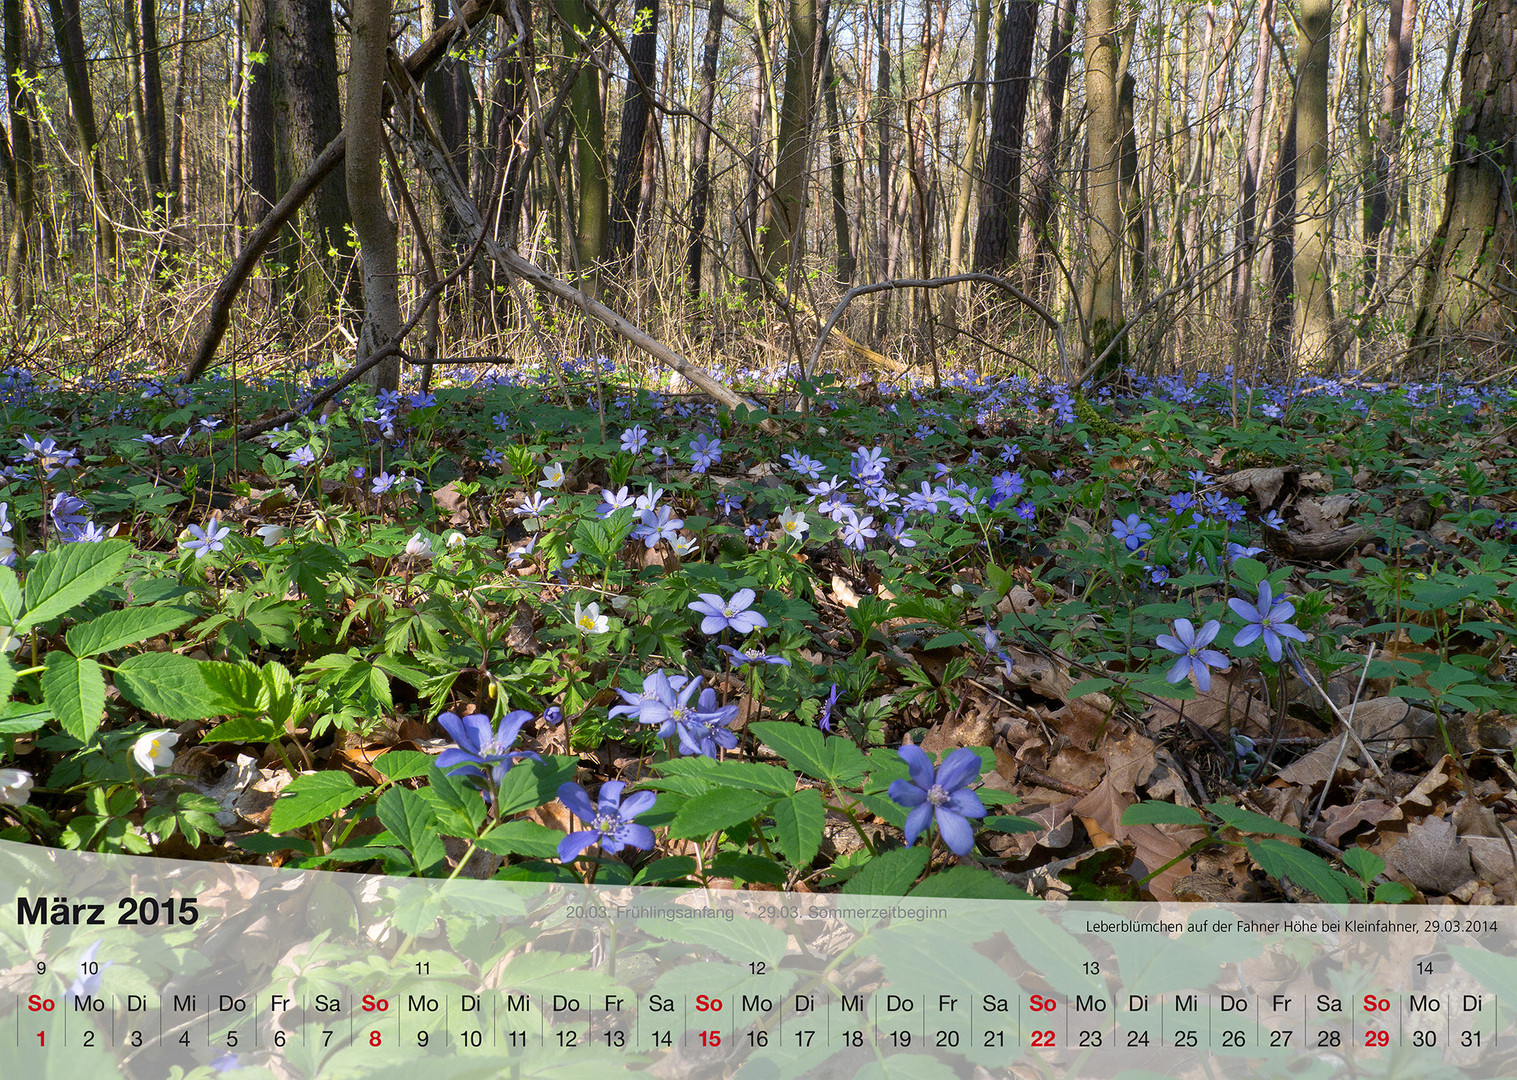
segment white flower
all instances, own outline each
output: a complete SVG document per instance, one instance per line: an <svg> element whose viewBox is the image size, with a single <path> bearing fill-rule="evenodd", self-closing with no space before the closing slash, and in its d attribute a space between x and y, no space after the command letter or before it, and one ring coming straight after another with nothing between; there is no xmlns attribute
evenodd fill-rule
<svg viewBox="0 0 1517 1080"><path fill-rule="evenodd" d="M410 557L430 558L433 554L430 539L420 532L416 532L409 540L405 549L405 554Z"/></svg>
<svg viewBox="0 0 1517 1080"><path fill-rule="evenodd" d="M19 650L25 635L16 636L11 626L0 625L0 652L9 653Z"/></svg>
<svg viewBox="0 0 1517 1080"><path fill-rule="evenodd" d="M262 539L265 547L272 547L279 543L287 535L287 529L283 526L276 524L269 524L259 527L256 532Z"/></svg>
<svg viewBox="0 0 1517 1080"><path fill-rule="evenodd" d="M170 748L180 739L177 733L166 731L150 731L139 737L132 749L133 757L145 772L152 776L158 768L166 768L172 765L175 757L174 753Z"/></svg>
<svg viewBox="0 0 1517 1080"><path fill-rule="evenodd" d="M20 769L3 767L0 771L0 803L18 806L24 805L28 801L30 790L34 781L32 774Z"/></svg>
<svg viewBox="0 0 1517 1080"><path fill-rule="evenodd" d="M455 530L449 533L445 539L446 547L450 549L461 548L466 544L466 537L460 532Z"/></svg>
<svg viewBox="0 0 1517 1080"><path fill-rule="evenodd" d="M583 607L576 601L574 613L574 622L576 627L582 635L607 633L609 629L609 617L601 614L598 603L593 602Z"/></svg>
<svg viewBox="0 0 1517 1080"><path fill-rule="evenodd" d="M547 466L542 470L544 478L540 486L548 488L557 488L562 485L565 479L565 472L562 465L555 463Z"/></svg>
<svg viewBox="0 0 1517 1080"><path fill-rule="evenodd" d="M698 548L698 542L696 538L689 538L681 536L675 538L672 542L672 546L675 554L680 557L686 556Z"/></svg>
<svg viewBox="0 0 1517 1080"><path fill-rule="evenodd" d="M780 526L785 535L799 539L803 538L809 527L803 512L794 510L787 506L780 519Z"/></svg>

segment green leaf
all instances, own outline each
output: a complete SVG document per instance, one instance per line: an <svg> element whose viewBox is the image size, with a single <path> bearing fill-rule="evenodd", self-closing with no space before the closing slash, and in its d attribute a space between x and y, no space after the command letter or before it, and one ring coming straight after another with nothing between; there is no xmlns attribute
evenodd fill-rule
<svg viewBox="0 0 1517 1080"><path fill-rule="evenodd" d="M202 736L201 742L270 743L280 737L283 732L281 727L264 718L248 716L238 716L211 729Z"/></svg>
<svg viewBox="0 0 1517 1080"><path fill-rule="evenodd" d="M487 810L481 793L470 785L464 777L449 775L436 768L435 764L430 768L428 785L420 792L431 803L438 816L444 835L474 837L485 818Z"/></svg>
<svg viewBox="0 0 1517 1080"><path fill-rule="evenodd" d="M1090 694L1103 691L1117 685L1116 681L1106 677L1093 677L1076 682L1064 695L1066 700L1071 700Z"/></svg>
<svg viewBox="0 0 1517 1080"><path fill-rule="evenodd" d="M274 804L268 826L270 832L281 833L301 828L328 817L360 798L364 793L345 772L328 770L300 775L288 785Z"/></svg>
<svg viewBox="0 0 1517 1080"><path fill-rule="evenodd" d="M956 866L930 875L908 894L914 898L958 898L1004 900L1033 900L1032 896L987 869L965 866Z"/></svg>
<svg viewBox="0 0 1517 1080"><path fill-rule="evenodd" d="M1043 831L1048 827L1034 820L1019 816L1003 815L994 815L984 819L983 826L994 831L1009 833L1029 833Z"/></svg>
<svg viewBox="0 0 1517 1080"><path fill-rule="evenodd" d="M91 743L101 723L105 706L105 680L100 666L91 659L78 659L59 650L47 654L41 685L44 699L65 732L87 745Z"/></svg>
<svg viewBox="0 0 1517 1080"><path fill-rule="evenodd" d="M790 770L767 764L729 760L719 762L701 755L658 763L658 771L667 776L691 777L705 781L705 785L747 788L776 795L787 795L795 790L795 776Z"/></svg>
<svg viewBox="0 0 1517 1080"><path fill-rule="evenodd" d="M22 702L7 702L0 709L0 735L11 735L27 733L38 730L53 718L50 710L44 706Z"/></svg>
<svg viewBox="0 0 1517 1080"><path fill-rule="evenodd" d="M565 837L564 833L531 821L517 819L499 824L483 835L478 841L479 847L494 854L503 856L516 855L542 859L557 858L558 843Z"/></svg>
<svg viewBox="0 0 1517 1080"><path fill-rule="evenodd" d="M913 847L892 849L869 860L843 887L842 892L851 895L876 895L903 896L929 862L930 850L926 845Z"/></svg>
<svg viewBox="0 0 1517 1080"><path fill-rule="evenodd" d="M1224 803L1208 803L1206 809L1217 816L1224 824L1242 832L1269 835L1280 835L1304 839L1305 835L1301 830L1264 815Z"/></svg>
<svg viewBox="0 0 1517 1080"><path fill-rule="evenodd" d="M7 657L0 653L0 702L7 701L14 687L17 677L16 670Z"/></svg>
<svg viewBox="0 0 1517 1080"><path fill-rule="evenodd" d="M1386 865L1384 859L1367 849L1351 845L1343 852L1342 861L1366 883L1385 871Z"/></svg>
<svg viewBox="0 0 1517 1080"><path fill-rule="evenodd" d="M722 788L706 792L692 798L683 806L670 825L669 834L670 838L706 838L724 830L749 821L775 801L772 794L741 789Z"/></svg>
<svg viewBox="0 0 1517 1080"><path fill-rule="evenodd" d="M579 765L577 757L549 756L539 763L529 760L519 761L510 768L501 783L497 795L498 817L504 817L541 806L557 797L558 788L564 783L573 780L577 774Z"/></svg>
<svg viewBox="0 0 1517 1080"><path fill-rule="evenodd" d="M658 859L640 868L631 883L635 885L654 885L695 874L697 867L696 859L689 856L673 856Z"/></svg>
<svg viewBox="0 0 1517 1080"><path fill-rule="evenodd" d="M0 567L0 625L14 627L23 620L24 602L20 583L14 571L8 567Z"/></svg>
<svg viewBox="0 0 1517 1080"><path fill-rule="evenodd" d="M66 635L67 646L76 656L83 657L97 655L126 645L135 644L179 628L192 619L196 613L185 608L169 607L148 607L144 608L128 608L108 612L87 623L70 628Z"/></svg>
<svg viewBox="0 0 1517 1080"><path fill-rule="evenodd" d="M376 758L371 764L382 775L391 780L400 780L426 775L431 766L433 759L432 755L417 751L390 750Z"/></svg>
<svg viewBox="0 0 1517 1080"><path fill-rule="evenodd" d="M1256 863L1270 876L1281 879L1288 879L1298 886L1309 890L1327 903L1348 903L1349 895L1342 876L1322 859L1299 848L1275 839L1265 839L1260 841L1246 840L1244 846Z"/></svg>
<svg viewBox="0 0 1517 1080"><path fill-rule="evenodd" d="M788 882L788 875L784 867L773 861L758 855L728 850L721 852L711 865L710 874L715 877L730 878L744 882L754 882L782 886Z"/></svg>
<svg viewBox="0 0 1517 1080"><path fill-rule="evenodd" d="M257 665L249 661L231 663L213 662L201 662L200 673L217 705L219 713L228 715L245 714L256 716L263 712L261 698L264 689L262 675Z"/></svg>
<svg viewBox="0 0 1517 1080"><path fill-rule="evenodd" d="M221 704L207 682L199 661L173 653L143 653L128 658L116 669L114 680L123 697L136 706L155 715L178 721L205 719L220 713Z"/></svg>
<svg viewBox="0 0 1517 1080"><path fill-rule="evenodd" d="M1133 804L1124 811L1121 817L1121 823L1125 825L1161 824L1201 825L1206 821L1199 810L1162 801L1152 801Z"/></svg>
<svg viewBox="0 0 1517 1080"><path fill-rule="evenodd" d="M749 724L748 729L783 758L793 768L813 778L838 786L851 786L861 778L866 768L865 757L852 740L840 737L828 737L818 730L791 723L769 721Z"/></svg>
<svg viewBox="0 0 1517 1080"><path fill-rule="evenodd" d="M826 814L821 793L816 789L804 789L787 798L780 799L774 806L773 813L776 824L774 843L777 850L797 869L804 870L815 860L822 837Z"/></svg>
<svg viewBox="0 0 1517 1080"><path fill-rule="evenodd" d="M17 632L48 622L82 603L114 580L132 553L132 545L123 541L106 540L100 543L67 544L56 547L42 555L26 578L24 588L27 611L16 627Z"/></svg>
<svg viewBox="0 0 1517 1080"><path fill-rule="evenodd" d="M392 786L381 795L377 803L377 815L381 823L411 855L418 872L425 873L428 869L444 860L445 854L437 818L430 805L415 791L399 786Z"/></svg>

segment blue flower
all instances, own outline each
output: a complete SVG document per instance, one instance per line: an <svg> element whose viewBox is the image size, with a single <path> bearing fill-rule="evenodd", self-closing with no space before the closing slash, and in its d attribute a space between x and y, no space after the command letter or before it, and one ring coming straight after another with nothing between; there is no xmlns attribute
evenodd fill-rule
<svg viewBox="0 0 1517 1080"><path fill-rule="evenodd" d="M718 748L735 749L738 743L737 735L728 726L739 712L736 704L718 708L715 691L708 688L701 691L695 709L678 721L677 731L681 752L688 755L699 754L716 759Z"/></svg>
<svg viewBox="0 0 1517 1080"><path fill-rule="evenodd" d="M703 434L696 437L690 445L693 466L692 471L698 474L704 474L711 465L720 461L722 452L719 439L713 439Z"/></svg>
<svg viewBox="0 0 1517 1080"><path fill-rule="evenodd" d="M1155 642L1158 646L1179 656L1165 678L1171 683L1178 683L1194 671L1199 691L1206 692L1210 687L1210 668L1228 670L1231 663L1223 653L1207 647L1222 629L1218 620L1207 621L1198 632L1189 619L1181 618L1174 622L1174 635L1159 635Z"/></svg>
<svg viewBox="0 0 1517 1080"><path fill-rule="evenodd" d="M618 688L617 693L622 697L624 704L611 707L607 717L630 716L642 722L662 722L662 717L657 721L641 719L644 709L651 703L657 702L662 709L667 710L677 703L676 693L688 683L688 677L678 674L667 677L661 668L645 677L642 690L636 693Z"/></svg>
<svg viewBox="0 0 1517 1080"><path fill-rule="evenodd" d="M847 517L838 533L839 538L846 546L862 551L865 547L868 540L877 536L877 531L873 527L874 517L867 515L861 518L851 510L847 510Z"/></svg>
<svg viewBox="0 0 1517 1080"><path fill-rule="evenodd" d="M1128 514L1125 521L1113 520L1112 531L1113 537L1122 542L1128 551L1138 551L1153 535L1152 527L1141 519L1137 513Z"/></svg>
<svg viewBox="0 0 1517 1080"><path fill-rule="evenodd" d="M534 752L511 749L523 725L532 719L532 714L522 709L506 713L497 729L492 730L486 714L474 713L461 717L451 711L440 714L437 720L454 740L457 746L443 751L436 760L436 766L451 775L483 777L488 767L492 786L498 787L512 764L523 758L541 761L541 757Z"/></svg>
<svg viewBox="0 0 1517 1080"><path fill-rule="evenodd" d="M918 746L906 744L897 751L909 768L910 778L894 780L888 790L889 797L899 805L911 808L905 823L906 846L912 846L934 816L942 839L955 854L966 855L973 849L974 832L967 819L985 817L986 811L980 797L967 786L979 778L982 764L978 754L969 748L960 748L947 755L936 770L927 754Z"/></svg>
<svg viewBox="0 0 1517 1080"><path fill-rule="evenodd" d="M639 454L647 444L648 434L646 430L638 424L624 431L620 437L620 446L623 451L630 454Z"/></svg>
<svg viewBox="0 0 1517 1080"><path fill-rule="evenodd" d="M710 636L729 628L740 634L748 634L759 628L768 626L767 619L756 611L749 610L757 597L753 589L745 588L735 593L730 600L724 600L719 594L701 593L698 601L690 603L688 607L704 616L700 628L703 633Z"/></svg>
<svg viewBox="0 0 1517 1080"><path fill-rule="evenodd" d="M640 524L633 530L632 537L643 540L647 549L655 547L660 540L666 540L672 544L677 537L684 524L683 519L672 517L672 511L667 507L659 507L656 511L644 510L640 511Z"/></svg>
<svg viewBox="0 0 1517 1080"><path fill-rule="evenodd" d="M1270 659L1278 663L1282 657L1282 638L1303 642L1307 640L1306 635L1288 621L1295 615L1295 607L1290 601L1274 599L1269 581L1260 582L1257 601L1254 605L1237 598L1229 600L1229 608L1247 624L1235 634L1233 645L1240 648L1262 638Z"/></svg>
<svg viewBox="0 0 1517 1080"><path fill-rule="evenodd" d="M586 849L598 843L607 854L616 854L626 846L646 850L653 848L655 837L647 826L634 823L631 819L652 808L657 798L651 791L638 791L624 800L620 797L626 782L614 780L605 782L600 789L598 806L591 803L587 790L577 783L565 782L558 790L558 798L574 815L589 825L589 829L570 832L558 843L558 855L562 862L568 863L578 858Z"/></svg>
<svg viewBox="0 0 1517 1080"><path fill-rule="evenodd" d="M741 667L753 664L791 666L791 661L783 657L767 654L761 647L745 652L728 645L722 644L717 648L728 655L737 667Z"/></svg>
<svg viewBox="0 0 1517 1080"><path fill-rule="evenodd" d="M287 459L290 465L298 467L310 467L316 463L316 455L310 446L301 446L291 453Z"/></svg>
<svg viewBox="0 0 1517 1080"><path fill-rule="evenodd" d="M230 527L220 525L220 518L212 516L203 529L197 525L191 524L187 530L192 538L181 543L181 547L188 551L192 551L197 559L202 558L210 552L224 550L224 539L229 535Z"/></svg>
<svg viewBox="0 0 1517 1080"><path fill-rule="evenodd" d="M829 694L818 718L818 728L825 732L831 732L831 716L840 694L840 687L835 683L831 685Z"/></svg>

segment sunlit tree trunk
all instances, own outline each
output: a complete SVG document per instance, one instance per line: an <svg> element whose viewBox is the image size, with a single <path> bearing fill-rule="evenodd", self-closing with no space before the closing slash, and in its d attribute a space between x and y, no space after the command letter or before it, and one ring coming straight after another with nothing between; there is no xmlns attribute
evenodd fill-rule
<svg viewBox="0 0 1517 1080"><path fill-rule="evenodd" d="M575 153L578 181L576 248L581 273L586 276L581 286L593 296L599 291L597 268L605 254L609 213L609 186L607 170L605 121L600 88L600 74L593 63L580 66L570 97L570 114L575 132ZM583 0L553 0L559 17L576 29L582 38L589 39L595 35L595 23ZM567 34L568 40L566 50L571 59L581 55L582 47Z"/></svg>
<svg viewBox="0 0 1517 1080"><path fill-rule="evenodd" d="M1240 182L1240 210L1237 237L1238 250L1233 280L1233 301L1235 364L1241 359L1249 314L1251 278L1254 258L1257 248L1258 194L1265 115L1268 96L1269 75L1273 51L1272 33L1274 14L1274 0L1261 0L1254 74L1247 127L1245 132Z"/></svg>
<svg viewBox="0 0 1517 1080"><path fill-rule="evenodd" d="M980 137L984 119L987 86L989 25L991 10L990 0L975 0L974 36L970 78L970 102L964 137L965 141L957 183L955 203L950 225L948 274L955 275L962 270L964 238L978 169ZM961 287L945 307L944 315L951 323L956 321L958 305L969 292Z"/></svg>
<svg viewBox="0 0 1517 1080"><path fill-rule="evenodd" d="M390 8L389 0L351 0L351 51L347 82L346 153L344 158L347 193L361 258L364 305L364 318L357 359L363 360L398 336L400 327L396 228L386 209L382 182L383 162L381 107L386 72ZM376 388L395 389L399 386L400 357L391 356L366 372L365 381Z"/></svg>
<svg viewBox="0 0 1517 1080"><path fill-rule="evenodd" d="M89 187L100 252L108 259L114 252L114 229L108 217L107 186L101 158L89 68L85 57L78 0L48 0L48 10L69 99L70 110L83 155L88 157L87 172L83 179Z"/></svg>
<svg viewBox="0 0 1517 1080"><path fill-rule="evenodd" d="M1334 0L1303 0L1298 26L1297 57L1299 80L1296 101L1296 133L1298 156L1296 183L1295 263L1297 365L1300 369L1323 370L1335 368L1338 359L1333 330L1332 278L1329 257L1331 210L1329 203L1327 93Z"/></svg>
<svg viewBox="0 0 1517 1080"><path fill-rule="evenodd" d="M1125 224L1120 194L1121 134L1118 76L1119 48L1116 0L1089 0L1085 13L1085 91L1088 111L1089 157L1087 172L1090 214L1088 225L1088 263L1082 289L1082 309L1088 323L1090 358L1100 357L1122 326L1122 241ZM1101 377L1121 365L1124 351L1120 346L1111 350L1096 376Z"/></svg>
<svg viewBox="0 0 1517 1080"><path fill-rule="evenodd" d="M1405 117L1417 7L1417 0L1390 0L1390 21L1385 53L1381 109L1376 141L1373 184L1365 226L1364 247L1367 292L1382 287L1377 278L1380 263L1381 237L1389 220L1394 194L1396 160ZM1393 227L1387 239L1387 251L1396 231Z"/></svg>
<svg viewBox="0 0 1517 1080"><path fill-rule="evenodd" d="M1041 103L1035 127L1034 148L1027 170L1027 228L1022 234L1020 257L1025 262L1032 261L1027 276L1040 296L1047 297L1050 286L1048 273L1057 234L1057 219L1054 214L1055 190L1065 91L1072 55L1075 0L1058 0L1050 28Z"/></svg>
<svg viewBox="0 0 1517 1080"><path fill-rule="evenodd" d="M1461 62L1461 94L1442 218L1435 236L1411 337L1410 358L1422 364L1448 353L1506 363L1512 359L1517 338L1517 216L1513 212L1513 178L1517 176L1517 0L1485 0L1474 7L1468 40Z"/></svg>
<svg viewBox="0 0 1517 1080"><path fill-rule="evenodd" d="M766 276L781 278L804 247L804 215L806 198L818 26L816 0L789 0L785 34L786 48L784 91L781 105L773 193L766 205L762 242L763 266Z"/></svg>
<svg viewBox="0 0 1517 1080"><path fill-rule="evenodd" d="M0 16L3 20L3 45L6 70L6 94L10 135L8 179L12 205L6 264L5 301L19 319L31 310L30 269L27 264L35 215L35 165L30 116L35 107L30 88L34 74L28 61L22 0L3 0L0 4Z"/></svg>

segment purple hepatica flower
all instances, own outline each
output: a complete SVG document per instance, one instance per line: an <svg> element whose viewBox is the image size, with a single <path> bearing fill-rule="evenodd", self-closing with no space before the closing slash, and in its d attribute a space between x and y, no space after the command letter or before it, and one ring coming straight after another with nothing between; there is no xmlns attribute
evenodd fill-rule
<svg viewBox="0 0 1517 1080"><path fill-rule="evenodd" d="M1036 508L1032 502L1025 500L1017 505L1016 510L1017 517L1024 521L1032 521L1036 516Z"/></svg>
<svg viewBox="0 0 1517 1080"><path fill-rule="evenodd" d="M716 594L707 593L699 594L701 599L686 606L703 615L701 631L709 636L729 628L740 634L748 634L759 628L768 626L767 619L762 615L750 609L756 597L755 590L744 588L735 593L729 602Z"/></svg>
<svg viewBox="0 0 1517 1080"><path fill-rule="evenodd" d="M89 509L85 501L65 492L58 492L52 499L49 514L55 530L61 533L71 533L75 527L82 525L87 520L83 512Z"/></svg>
<svg viewBox="0 0 1517 1080"><path fill-rule="evenodd" d="M316 456L313 450L308 446L303 446L298 448L290 454L287 460L290 465L298 467L308 467L314 465L316 461Z"/></svg>
<svg viewBox="0 0 1517 1080"><path fill-rule="evenodd" d="M490 783L498 788L512 764L523 758L541 761L541 757L535 752L511 749L522 726L532 719L532 714L523 710L514 710L503 717L498 728L492 731L488 716L476 712L461 717L451 711L440 714L437 720L454 740L457 747L442 751L436 761L436 766L451 775L485 777L485 768L490 769Z"/></svg>
<svg viewBox="0 0 1517 1080"><path fill-rule="evenodd" d="M621 695L624 704L611 707L607 717L630 716L644 723L663 723L663 713L677 704L676 693L688 683L688 677L679 674L668 676L660 669L645 677L641 692L636 693L618 688L617 693ZM661 717L657 720L643 719L643 713L651 703L658 703Z"/></svg>
<svg viewBox="0 0 1517 1080"><path fill-rule="evenodd" d="M191 524L187 529L192 538L181 543L181 547L188 551L192 551L197 559L202 558L210 552L224 550L224 539L229 535L230 527L221 525L219 517L212 517L203 529L197 525Z"/></svg>
<svg viewBox="0 0 1517 1080"><path fill-rule="evenodd" d="M818 728L825 732L831 732L831 716L838 699L840 691L839 686L835 683L831 685L829 694L818 718Z"/></svg>
<svg viewBox="0 0 1517 1080"><path fill-rule="evenodd" d="M620 446L622 451L635 455L641 453L648 441L648 433L641 425L636 425L624 431L620 437Z"/></svg>
<svg viewBox="0 0 1517 1080"><path fill-rule="evenodd" d="M1288 621L1296 614L1293 602L1274 599L1271 584L1267 580L1260 583L1257 601L1254 605L1237 598L1229 600L1229 608L1247 624L1235 634L1233 645L1241 648L1262 637L1270 660L1278 662L1282 657L1282 637L1302 642L1307 640L1306 635Z"/></svg>
<svg viewBox="0 0 1517 1080"><path fill-rule="evenodd" d="M1194 510L1197 504L1194 494L1187 492L1180 492L1170 496L1168 502L1173 513L1178 516L1189 510Z"/></svg>
<svg viewBox="0 0 1517 1080"><path fill-rule="evenodd" d="M386 471L382 471L379 475L373 478L371 485L371 493L376 495L387 493L395 486L397 479Z"/></svg>
<svg viewBox="0 0 1517 1080"><path fill-rule="evenodd" d="M634 529L632 534L635 538L642 539L648 549L654 548L661 539L673 543L684 523L682 519L672 517L672 511L667 507L659 507L656 511L644 510L640 511L640 524Z"/></svg>
<svg viewBox="0 0 1517 1080"><path fill-rule="evenodd" d="M1207 648L1221 630L1218 620L1209 620L1198 631L1189 619L1181 618L1174 622L1174 635L1159 635L1156 641L1158 646L1180 656L1166 676L1169 683L1178 683L1194 672L1198 689L1204 693L1210 689L1210 668L1229 670L1230 662L1225 655L1214 649Z"/></svg>
<svg viewBox="0 0 1517 1080"><path fill-rule="evenodd" d="M1265 548L1254 546L1245 546L1229 541L1226 545L1226 557L1229 562L1239 558L1247 558L1263 552Z"/></svg>
<svg viewBox="0 0 1517 1080"><path fill-rule="evenodd" d="M717 648L728 655L738 668L752 664L791 666L791 661L783 657L767 654L761 647L748 651L742 651L730 646L723 644Z"/></svg>
<svg viewBox="0 0 1517 1080"><path fill-rule="evenodd" d="M716 506L717 512L724 515L730 515L735 511L740 508L744 497L740 495L721 493L716 497Z"/></svg>
<svg viewBox="0 0 1517 1080"><path fill-rule="evenodd" d="M1260 523L1266 527L1273 530L1280 530L1284 528L1285 524L1284 520L1276 510L1271 510L1260 518Z"/></svg>
<svg viewBox="0 0 1517 1080"><path fill-rule="evenodd" d="M627 507L633 506L636 500L631 496L627 487L624 485L614 492L609 489L602 489L603 501L597 505L596 512L603 519L609 517L618 510Z"/></svg>
<svg viewBox="0 0 1517 1080"><path fill-rule="evenodd" d="M711 465L720 461L722 452L719 439L713 439L703 434L696 437L690 445L693 466L692 471L698 474L704 474Z"/></svg>
<svg viewBox="0 0 1517 1080"><path fill-rule="evenodd" d="M563 783L558 790L558 799L590 828L568 833L558 846L559 857L564 864L574 861L588 848L597 844L608 854L618 854L625 846L645 850L652 849L655 839L650 829L631 820L652 807L657 799L652 791L639 791L622 800L621 795L626 782L614 780L603 784L599 792L598 805L592 804L587 791L581 785L571 782Z"/></svg>
<svg viewBox="0 0 1517 1080"><path fill-rule="evenodd" d="M906 846L911 846L935 816L942 839L954 853L962 856L970 853L974 843L973 829L967 819L985 817L986 809L978 795L968 788L968 784L979 778L982 764L978 754L967 748L960 748L947 755L935 771L931 758L919 747L907 743L897 751L910 769L910 778L893 781L888 790L889 797L901 806L911 808L905 824Z"/></svg>
<svg viewBox="0 0 1517 1080"><path fill-rule="evenodd" d="M917 541L907 535L908 527L903 517L897 517L894 523L886 526L886 535L896 545L903 548L916 547Z"/></svg>
<svg viewBox="0 0 1517 1080"><path fill-rule="evenodd" d="M885 455L883 447L876 446L872 448L860 447L852 454L850 473L857 479L878 481L884 477L884 467L891 459Z"/></svg>
<svg viewBox="0 0 1517 1080"><path fill-rule="evenodd" d="M718 708L715 691L708 688L701 691L696 709L680 719L676 728L682 754L716 758L718 748L733 749L738 745L737 735L727 726L739 714L736 704Z"/></svg>
<svg viewBox="0 0 1517 1080"><path fill-rule="evenodd" d="M1122 542L1128 551L1137 551L1153 536L1152 527L1141 519L1137 513L1127 515L1125 521L1113 520L1112 533L1114 538Z"/></svg>
<svg viewBox="0 0 1517 1080"><path fill-rule="evenodd" d="M879 535L873 527L874 518L868 515L860 517L849 510L847 521L843 522L838 534L839 538L846 546L863 551L869 539Z"/></svg>
<svg viewBox="0 0 1517 1080"><path fill-rule="evenodd" d="M94 972L90 974L82 974L76 977L66 992L66 1000L89 997L99 993L105 969L112 965L113 961L108 961L97 965ZM102 940L98 940L81 955L80 972L87 970L86 965L94 964Z"/></svg>

